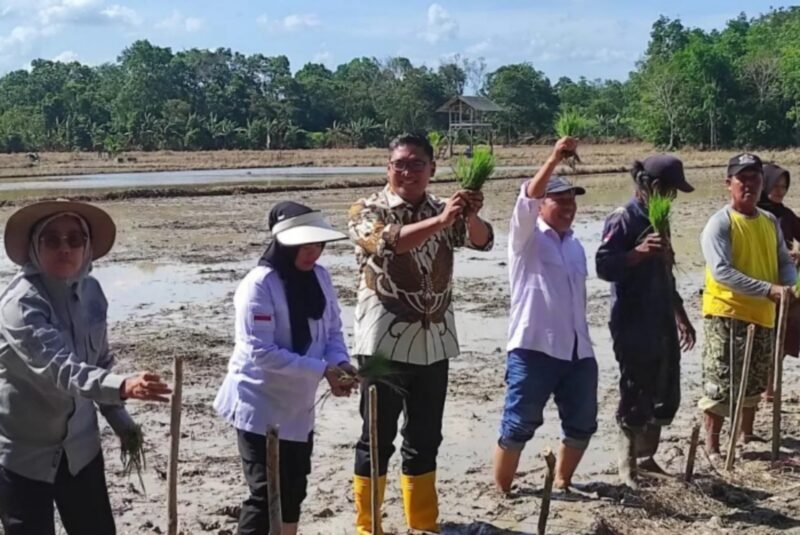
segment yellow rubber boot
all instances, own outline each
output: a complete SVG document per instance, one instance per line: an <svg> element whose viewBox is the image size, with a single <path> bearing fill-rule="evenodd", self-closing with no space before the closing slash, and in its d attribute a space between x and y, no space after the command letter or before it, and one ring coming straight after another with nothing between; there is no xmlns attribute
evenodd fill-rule
<svg viewBox="0 0 800 535"><path fill-rule="evenodd" d="M358 535L382 535L382 529L379 521L379 530L377 534L372 534L371 491L371 482L369 477L354 476L353 482L354 494L354 498L356 509L356 532ZM378 495L379 507L383 505L386 483L386 476L380 476L378 481L379 485Z"/></svg>
<svg viewBox="0 0 800 535"><path fill-rule="evenodd" d="M433 533L439 533L438 518L439 513L436 486L436 472L430 472L419 476L413 476L401 475L401 482L405 511L408 527L415 530Z"/></svg>

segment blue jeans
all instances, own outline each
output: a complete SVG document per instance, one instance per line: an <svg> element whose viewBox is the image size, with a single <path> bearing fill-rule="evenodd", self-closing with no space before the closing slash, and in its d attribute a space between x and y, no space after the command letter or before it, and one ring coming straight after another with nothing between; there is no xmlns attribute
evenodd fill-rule
<svg viewBox="0 0 800 535"><path fill-rule="evenodd" d="M594 358L575 359L571 361L557 359L540 352L516 348L508 354L506 376L507 391L498 444L507 450L521 450L543 423L543 409L553 394L561 422L563 443L568 446L585 450L591 437L597 431L597 405L598 367Z"/></svg>

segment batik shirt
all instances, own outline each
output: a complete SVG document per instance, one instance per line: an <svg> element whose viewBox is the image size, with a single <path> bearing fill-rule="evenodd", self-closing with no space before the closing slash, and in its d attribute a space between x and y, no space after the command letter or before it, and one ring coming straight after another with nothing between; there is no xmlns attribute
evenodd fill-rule
<svg viewBox="0 0 800 535"><path fill-rule="evenodd" d="M350 210L349 231L355 244L359 271L358 299L355 315L355 337L353 355L379 355L395 361L418 365L429 365L458 355L459 348L452 303L452 280L455 249L464 246L480 250L490 250L494 244L491 237L486 245L479 247L469 242L464 219L460 219L452 226L435 233L417 248L402 254L395 253L402 226L438 216L444 210L445 202L429 194L417 207L407 203L387 187L383 190L357 202Z"/></svg>

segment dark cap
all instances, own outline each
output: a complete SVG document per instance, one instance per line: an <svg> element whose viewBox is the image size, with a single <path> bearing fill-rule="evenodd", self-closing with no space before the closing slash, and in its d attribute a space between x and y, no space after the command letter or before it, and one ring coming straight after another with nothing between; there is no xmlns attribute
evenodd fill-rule
<svg viewBox="0 0 800 535"><path fill-rule="evenodd" d="M674 156L666 154L659 154L647 158L641 162L643 171L653 179L657 179L662 184L668 187L673 187L682 192L689 193L694 192L694 187L690 185L686 179L682 161Z"/></svg>
<svg viewBox="0 0 800 535"><path fill-rule="evenodd" d="M749 153L742 153L730 159L728 165L727 173L728 177L733 177L746 170L753 170L763 173L763 165L761 159L756 155Z"/></svg>
<svg viewBox="0 0 800 535"><path fill-rule="evenodd" d="M582 187L574 185L566 179L560 176L554 175L549 180L547 184L546 195L561 193L571 191L573 191L575 195L584 195L587 191Z"/></svg>

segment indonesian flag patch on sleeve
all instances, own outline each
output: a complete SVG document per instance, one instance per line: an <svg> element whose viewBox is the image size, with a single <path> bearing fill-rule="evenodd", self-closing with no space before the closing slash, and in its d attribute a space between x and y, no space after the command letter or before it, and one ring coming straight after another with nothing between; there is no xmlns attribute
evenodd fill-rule
<svg viewBox="0 0 800 535"><path fill-rule="evenodd" d="M261 322L271 322L272 320L272 315L268 314L254 314L253 318L254 322L258 323Z"/></svg>

